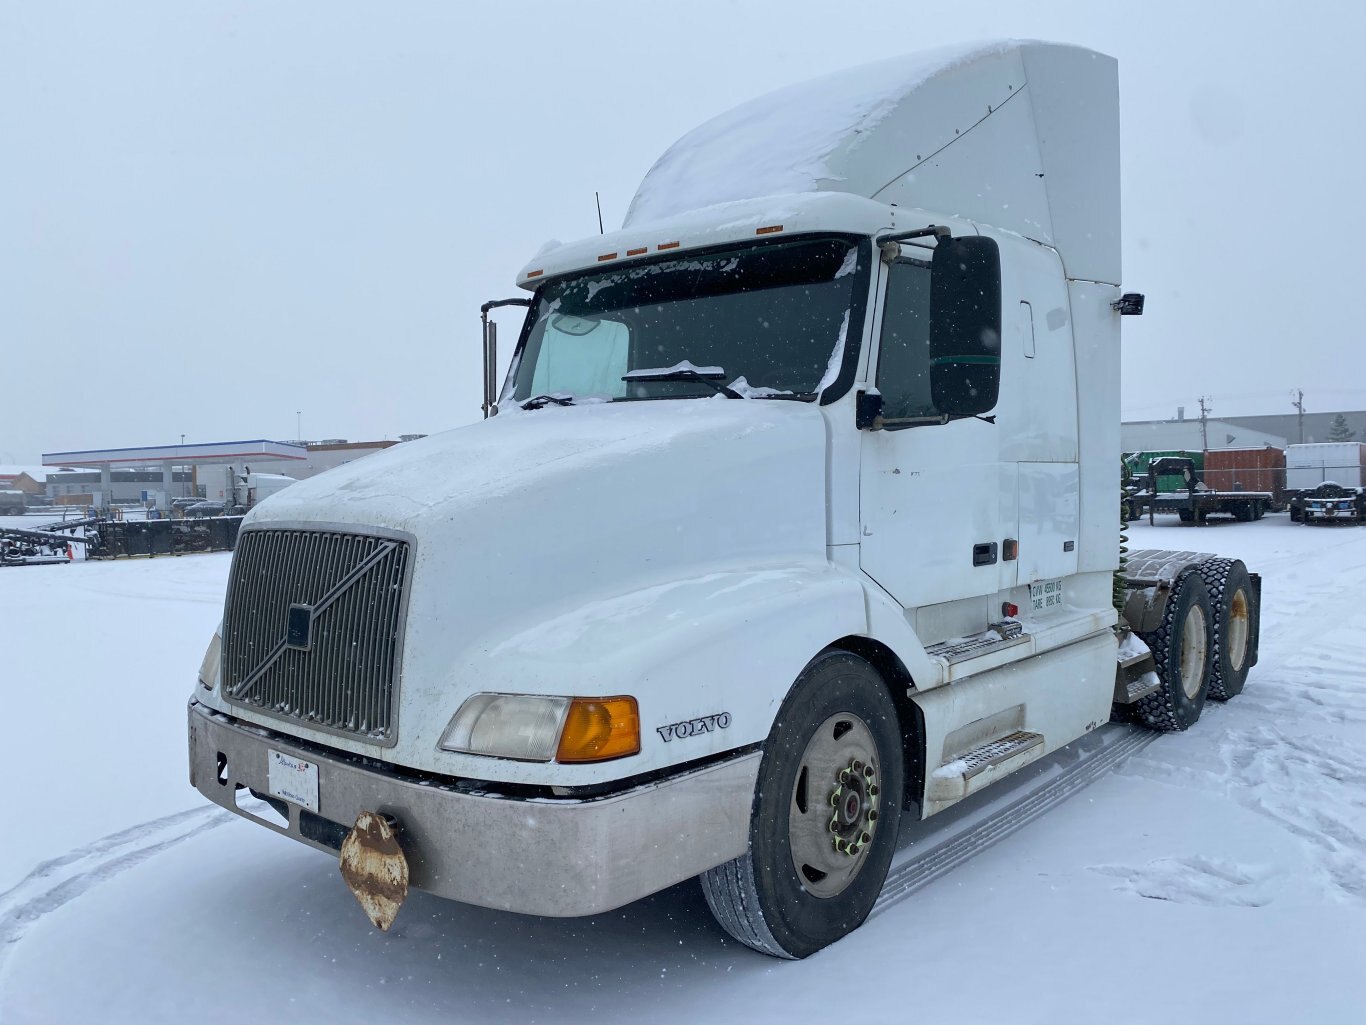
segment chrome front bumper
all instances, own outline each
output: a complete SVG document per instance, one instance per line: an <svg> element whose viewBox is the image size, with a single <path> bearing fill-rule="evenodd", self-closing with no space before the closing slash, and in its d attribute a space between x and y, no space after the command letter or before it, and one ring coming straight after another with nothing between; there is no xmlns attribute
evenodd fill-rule
<svg viewBox="0 0 1366 1025"><path fill-rule="evenodd" d="M191 784L206 797L224 807L315 848L337 855L341 840L363 810L389 815L397 820L413 886L444 897L489 908L556 917L589 915L615 909L743 854L747 848L751 804L761 755L754 752L622 792L592 799L526 799L458 791L433 780L400 777L373 770L211 710L192 700L188 709ZM279 826L238 809L234 793L244 787L267 794L267 760L270 749L312 762L319 767L319 815L287 802L288 827Z"/></svg>

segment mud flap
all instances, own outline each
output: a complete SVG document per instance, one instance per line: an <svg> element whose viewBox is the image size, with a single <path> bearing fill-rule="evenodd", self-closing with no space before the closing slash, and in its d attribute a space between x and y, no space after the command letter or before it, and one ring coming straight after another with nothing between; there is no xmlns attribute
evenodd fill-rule
<svg viewBox="0 0 1366 1025"><path fill-rule="evenodd" d="M344 880L372 923L382 931L388 931L408 893L409 870L406 858L398 841L398 823L391 817L365 811L358 816L355 825L343 841L340 853L340 870Z"/></svg>

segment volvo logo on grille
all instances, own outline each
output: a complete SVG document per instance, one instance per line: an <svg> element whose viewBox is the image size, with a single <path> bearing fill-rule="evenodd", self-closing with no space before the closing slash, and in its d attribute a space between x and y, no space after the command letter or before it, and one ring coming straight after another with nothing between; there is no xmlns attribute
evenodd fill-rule
<svg viewBox="0 0 1366 1025"><path fill-rule="evenodd" d="M287 618L286 647L307 651L311 649L312 639L312 627L314 610L312 606L297 604L293 604L289 606Z"/></svg>

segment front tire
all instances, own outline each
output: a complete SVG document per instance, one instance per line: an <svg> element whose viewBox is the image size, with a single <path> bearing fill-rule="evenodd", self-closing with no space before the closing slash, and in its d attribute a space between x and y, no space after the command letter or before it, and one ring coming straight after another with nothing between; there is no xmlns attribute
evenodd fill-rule
<svg viewBox="0 0 1366 1025"><path fill-rule="evenodd" d="M865 920L880 893L895 850L905 784L902 736L895 705L880 674L864 659L840 650L819 655L802 673L785 700L766 743L752 807L749 849L746 854L701 875L701 883L708 903L721 926L737 940L763 953L790 959L803 958L847 935Z"/></svg>

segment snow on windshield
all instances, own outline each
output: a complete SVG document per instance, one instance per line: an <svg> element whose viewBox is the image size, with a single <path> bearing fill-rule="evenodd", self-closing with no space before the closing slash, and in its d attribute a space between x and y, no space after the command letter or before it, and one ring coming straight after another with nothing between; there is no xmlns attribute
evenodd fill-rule
<svg viewBox="0 0 1366 1025"><path fill-rule="evenodd" d="M697 398L712 395L718 381L742 381L744 387L729 390L750 397L811 395L833 383L840 367L855 293L867 287L867 269L860 270L860 247L847 237L764 243L626 268L584 274L547 283L541 290L526 343L519 349L513 397L518 403L542 396L623 399Z"/></svg>

